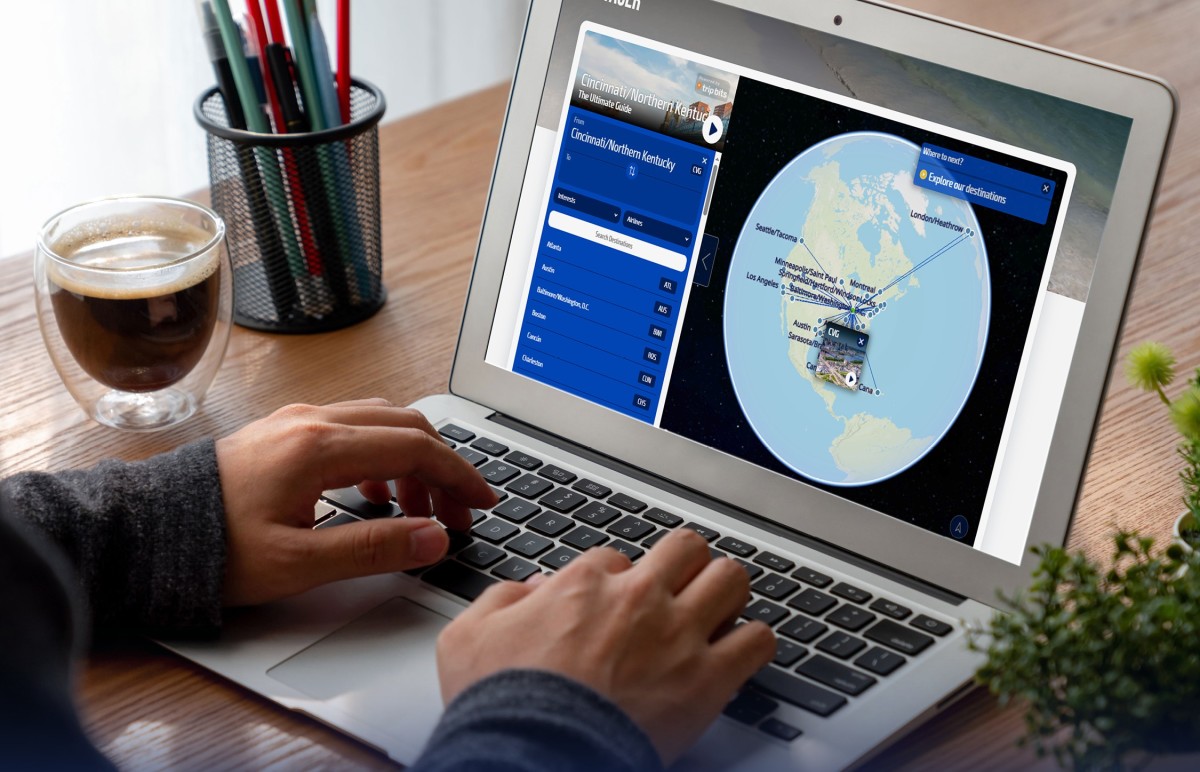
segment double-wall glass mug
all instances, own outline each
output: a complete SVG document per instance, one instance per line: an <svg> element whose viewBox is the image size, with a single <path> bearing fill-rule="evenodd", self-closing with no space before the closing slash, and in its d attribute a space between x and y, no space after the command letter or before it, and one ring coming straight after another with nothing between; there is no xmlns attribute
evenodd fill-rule
<svg viewBox="0 0 1200 772"><path fill-rule="evenodd" d="M162 197L125 197L100 200L74 206L52 217L40 231L35 258L36 297L39 326L53 362L66 387L87 414L102 424L125 430L150 431L177 424L197 411L222 361L230 333L232 301L231 274L223 221L211 210L188 201Z"/></svg>

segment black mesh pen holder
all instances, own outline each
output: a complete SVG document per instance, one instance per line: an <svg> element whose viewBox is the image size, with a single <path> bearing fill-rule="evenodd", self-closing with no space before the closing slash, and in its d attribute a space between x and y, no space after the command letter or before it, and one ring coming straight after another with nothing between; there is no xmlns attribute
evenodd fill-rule
<svg viewBox="0 0 1200 772"><path fill-rule="evenodd" d="M387 300L382 278L378 124L387 107L382 93L370 83L354 79L351 91L351 122L319 133L264 134L230 128L222 95L216 88L208 90L195 102L195 117L206 132L212 207L224 219L233 272L234 322L247 328L278 333L316 333L347 327L374 315Z"/></svg>

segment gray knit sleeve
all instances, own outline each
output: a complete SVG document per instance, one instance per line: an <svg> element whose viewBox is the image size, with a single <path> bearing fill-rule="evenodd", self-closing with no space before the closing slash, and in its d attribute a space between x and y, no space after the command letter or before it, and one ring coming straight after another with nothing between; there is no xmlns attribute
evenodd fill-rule
<svg viewBox="0 0 1200 772"><path fill-rule="evenodd" d="M507 670L482 680L464 691L450 704L420 759L409 769L414 772L654 772L662 770L661 762L648 737L619 707L588 687L554 673L534 670Z"/></svg>
<svg viewBox="0 0 1200 772"><path fill-rule="evenodd" d="M214 441L204 440L141 462L106 461L89 470L55 473L22 473L0 482L14 516L45 534L71 561L96 627L121 627L177 634L211 634L219 627L226 552L224 514Z"/></svg>

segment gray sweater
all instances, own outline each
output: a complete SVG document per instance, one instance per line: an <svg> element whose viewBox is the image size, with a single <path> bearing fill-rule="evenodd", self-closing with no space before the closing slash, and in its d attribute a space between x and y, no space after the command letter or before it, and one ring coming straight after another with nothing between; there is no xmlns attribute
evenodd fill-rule
<svg viewBox="0 0 1200 772"><path fill-rule="evenodd" d="M210 439L140 463L105 462L91 470L56 474L24 473L0 482L0 701L0 768L112 768L85 737L73 707L71 666L91 621L92 628L216 636L221 622L222 583L226 553L224 517L214 444ZM649 770L661 768L656 752L643 732L615 705L581 684L546 672L509 671L487 678L461 694L448 708L426 750L413 769L431 771Z"/></svg>

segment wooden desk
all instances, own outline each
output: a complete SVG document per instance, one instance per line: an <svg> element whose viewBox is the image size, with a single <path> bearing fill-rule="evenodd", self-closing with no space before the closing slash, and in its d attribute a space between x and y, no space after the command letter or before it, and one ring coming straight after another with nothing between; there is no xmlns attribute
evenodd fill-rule
<svg viewBox="0 0 1200 772"><path fill-rule="evenodd" d="M314 337L278 337L235 329L226 361L202 414L182 427L154 436L118 434L85 420L60 383L43 348L34 317L29 258L0 261L0 395L0 475L35 468L60 469L93 463L106 456L140 458L208 434L226 433L276 407L293 401L324 402L379 394L401 404L445 388L506 93L494 88L382 128L385 274L391 298L379 316L352 329ZM1200 306L1196 302L1200 202L1200 68L1192 37L1200 25L1200 2L1129 3L1125 0L1008 0L907 0L907 5L1168 77L1181 93L1184 109L1119 352L1148 337L1162 340L1179 354L1184 373L1200 364ZM94 652L82 674L80 701L87 726L102 750L125 768L184 767L392 767L386 759L332 731L256 697L147 644L134 642ZM1156 400L1128 388L1119 372L1106 400L1071 544L1097 554L1106 554L1108 534L1119 524L1163 537L1180 505L1173 431ZM874 767L1005 768L1032 765L1032 754L1012 747L1022 728L1019 712L999 709L988 695L978 692L883 753Z"/></svg>

